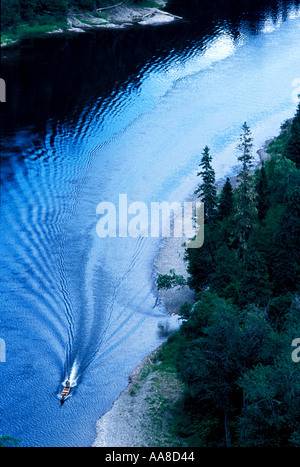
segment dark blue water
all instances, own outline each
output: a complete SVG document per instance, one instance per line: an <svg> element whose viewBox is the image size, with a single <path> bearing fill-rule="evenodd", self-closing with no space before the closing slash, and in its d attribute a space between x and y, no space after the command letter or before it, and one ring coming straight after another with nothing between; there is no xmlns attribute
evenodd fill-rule
<svg viewBox="0 0 300 467"><path fill-rule="evenodd" d="M209 17L156 29L91 33L80 36L24 42L19 49L3 51L3 76L7 81L8 101L3 111L1 173L1 231L0 338L5 339L7 350L6 363L0 363L0 432L21 439L24 446L90 446L95 438L96 420L105 413L127 384L129 374L142 358L162 342L157 325L168 320L163 304L157 302L153 261L160 245L159 240L146 238L101 239L96 235L97 205L103 201L118 202L118 195L126 192L129 201L182 201L193 188L200 153L207 143L211 148L218 177L228 174L236 163L236 141L245 120L251 125L257 148L268 138L276 134L284 120L293 116L297 105L296 92L300 76L300 11L291 3L285 7L240 12L233 18L212 12ZM61 409L58 396L67 377L71 379L72 395Z"/></svg>

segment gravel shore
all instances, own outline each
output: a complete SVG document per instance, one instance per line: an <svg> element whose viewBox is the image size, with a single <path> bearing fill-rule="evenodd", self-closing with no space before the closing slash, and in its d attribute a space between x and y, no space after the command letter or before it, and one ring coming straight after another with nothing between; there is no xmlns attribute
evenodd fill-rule
<svg viewBox="0 0 300 467"><path fill-rule="evenodd" d="M113 405L111 409L97 422L97 437L92 447L174 447L174 438L169 436L169 424L172 419L171 409L183 392L183 386L174 373L161 371L156 360L159 348L143 360L130 376L130 384Z"/></svg>
<svg viewBox="0 0 300 467"><path fill-rule="evenodd" d="M154 26L161 25L172 22L179 18L169 13L156 8L141 7L123 4L122 5L109 9L103 11L103 16L102 18L92 13L77 13L69 14L68 19L68 27L67 31L74 32L84 32L89 29L102 28L116 28L114 29L126 28L134 25L147 26ZM64 32L61 30L51 32L54 33ZM164 2L160 6L165 7Z"/></svg>
<svg viewBox="0 0 300 467"><path fill-rule="evenodd" d="M69 14L67 22L68 22L68 31L73 32L84 32L89 29L102 28L109 28L120 29L130 27L135 25L146 26L157 26L172 22L181 18L160 9L161 8L165 8L166 4L165 0L156 0L157 7L144 7L129 5L125 3L121 3L115 6L98 9L97 12L91 13L86 12ZM53 33L64 32L58 29L57 31L53 31Z"/></svg>

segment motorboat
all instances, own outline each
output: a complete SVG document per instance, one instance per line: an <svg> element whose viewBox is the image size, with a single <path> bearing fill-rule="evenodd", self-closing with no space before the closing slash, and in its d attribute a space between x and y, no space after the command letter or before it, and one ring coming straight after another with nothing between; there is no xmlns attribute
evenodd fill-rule
<svg viewBox="0 0 300 467"><path fill-rule="evenodd" d="M66 381L65 386L62 392L61 393L60 397L61 403L62 405L65 402L69 395L71 390L71 386L70 381Z"/></svg>

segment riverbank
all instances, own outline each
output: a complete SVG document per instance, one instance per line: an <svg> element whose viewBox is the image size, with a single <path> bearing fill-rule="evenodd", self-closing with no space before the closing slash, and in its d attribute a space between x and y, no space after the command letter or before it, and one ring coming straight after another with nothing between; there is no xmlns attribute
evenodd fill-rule
<svg viewBox="0 0 300 467"><path fill-rule="evenodd" d="M130 376L128 386L113 405L111 409L97 422L97 436L92 447L179 447L184 445L182 440L172 434L172 410L174 403L183 396L184 388L175 370L163 368L159 359L160 347L142 360ZM184 259L185 250L183 238L168 238L164 243L155 261L155 270L157 274L168 274L173 268L177 274L187 278L187 265ZM194 293L187 285L185 287L159 291L159 296L169 314L178 314L180 307L185 301L193 303ZM267 151L270 144L276 137L267 140L257 152L259 160L254 170L267 160L270 155ZM219 180L218 189L222 187L224 180ZM236 185L235 177L230 177L232 184Z"/></svg>
<svg viewBox="0 0 300 467"><path fill-rule="evenodd" d="M143 359L130 375L128 387L124 390L108 412L98 420L96 428L97 436L92 447L167 447L182 446L182 440L172 434L172 412L174 405L183 395L184 388L178 377L176 370L164 367L159 359L160 347ZM168 238L164 242L154 263L155 277L159 274L168 274L173 267L178 274L188 277L187 268L184 259L185 250L183 238ZM159 291L159 300L163 302L168 315L177 315L181 305L184 301L194 302L194 292L186 285L185 287ZM166 333L165 338L170 330L162 329L161 331Z"/></svg>
<svg viewBox="0 0 300 467"><path fill-rule="evenodd" d="M71 9L65 19L51 19L48 24L46 19L42 24L36 23L37 24L21 23L12 31L6 31L1 34L1 47L13 46L23 39L28 38L44 37L50 34L59 34L82 33L95 29L121 29L136 26L142 27L163 25L183 18L171 14L164 10L167 4L165 0L151 0L145 2L142 6L133 5L122 2L116 5L100 8L94 11L76 11Z"/></svg>
<svg viewBox="0 0 300 467"><path fill-rule="evenodd" d="M177 377L176 372L161 368L161 364L158 359L159 348L146 357L131 375L129 385L110 409L97 423L97 437L92 447L171 447L181 442L171 435L172 417L172 408L183 393L183 386Z"/></svg>

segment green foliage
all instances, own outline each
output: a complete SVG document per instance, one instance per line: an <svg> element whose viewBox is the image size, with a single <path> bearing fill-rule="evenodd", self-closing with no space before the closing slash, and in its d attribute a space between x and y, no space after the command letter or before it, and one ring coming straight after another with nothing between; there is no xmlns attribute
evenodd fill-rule
<svg viewBox="0 0 300 467"><path fill-rule="evenodd" d="M224 220L222 219L227 218L232 214L233 210L234 202L233 189L229 178L227 178L223 188L219 196L218 212L218 216L219 220Z"/></svg>
<svg viewBox="0 0 300 467"><path fill-rule="evenodd" d="M281 222L274 241L274 253L273 268L274 286L277 292L285 292L299 290L300 262L300 244L299 240L300 236L300 187L298 186L292 193L287 196L285 207L285 210L282 215Z"/></svg>
<svg viewBox="0 0 300 467"><path fill-rule="evenodd" d="M205 227L205 243L201 249L188 250L186 256L190 277L188 284L198 293L209 287L223 297L231 299L236 305L243 306L249 302L262 306L267 306L272 294L276 295L297 290L299 277L299 190L300 174L292 161L284 157L272 156L253 176L251 150L252 144L250 128L244 123L239 149L243 152L238 158L243 162L239 177L240 182L234 190L229 180L227 180L218 198L218 215L216 219L207 219Z"/></svg>
<svg viewBox="0 0 300 467"><path fill-rule="evenodd" d="M180 313L183 323L179 331L172 336L163 348L160 356L163 364L174 365L185 386L185 396L174 408L174 429L185 445L193 447L202 446L296 446L300 447L300 388L299 367L291 360L291 341L299 336L300 323L299 273L300 251L300 172L293 157L283 156L292 135L293 122L286 122L282 127L281 133L270 148L270 158L253 174L252 141L250 128L244 124L239 147L242 165L237 187L233 189L228 179L217 199L217 216L207 216L205 228L205 243L201 249L190 249L186 251L187 268L190 275L188 283L196 292L196 304L183 304ZM210 176L205 181L212 186L214 181L208 147L203 152L203 167ZM201 186L198 191L203 196L205 187Z"/></svg>
<svg viewBox="0 0 300 467"><path fill-rule="evenodd" d="M269 190L267 177L265 167L263 162L260 170L258 171L257 176L257 183L256 187L257 195L257 206L258 218L261 222L265 217L269 207Z"/></svg>
<svg viewBox="0 0 300 467"><path fill-rule="evenodd" d="M291 125L290 133L289 137L284 153L285 156L293 161L296 165L298 170L300 167L300 104L299 102L295 117Z"/></svg>
<svg viewBox="0 0 300 467"><path fill-rule="evenodd" d="M256 209L256 195L253 176L252 175L252 169L254 165L254 158L252 154L253 141L250 128L245 121L242 128L242 133L240 137L240 142L238 146L240 153L238 157L238 161L241 162L241 169L237 177L239 184L236 190L237 198L237 202L235 216L235 221L236 227L234 232L236 244L241 254L245 251L250 233L255 221L257 212Z"/></svg>
<svg viewBox="0 0 300 467"><path fill-rule="evenodd" d="M188 249L186 252L186 258L188 262L187 270L190 275L188 282L191 288L198 292L204 290L208 287L209 283L209 276L213 270L213 259L211 245L212 245L209 227L207 224L204 227L205 234L205 238L210 239L210 241L205 241L203 248Z"/></svg>
<svg viewBox="0 0 300 467"><path fill-rule="evenodd" d="M181 287L186 285L186 281L183 276L179 275L176 275L175 271L171 269L169 275L164 275L160 274L158 277L157 282L157 286L158 290L168 290L174 287Z"/></svg>
<svg viewBox="0 0 300 467"><path fill-rule="evenodd" d="M185 302L180 308L180 310L179 315L182 320L189 320L191 317L193 310L193 305L188 302Z"/></svg>
<svg viewBox="0 0 300 467"><path fill-rule="evenodd" d="M95 9L96 7L96 3L98 3L94 0L74 0L73 2L75 6L77 6L84 9L91 10Z"/></svg>
<svg viewBox="0 0 300 467"><path fill-rule="evenodd" d="M31 26L38 24L51 24L55 21L60 21L65 18L69 9L82 10L95 10L95 9L119 3L118 0L1 0L1 27L4 34L12 30L15 31L19 25L29 24ZM144 6L145 0L135 0L135 4Z"/></svg>
<svg viewBox="0 0 300 467"><path fill-rule="evenodd" d="M279 136L269 144L267 152L272 155L284 156L292 161L296 164L296 168L299 169L300 167L300 104L299 102L295 116L292 120L287 120L281 127L281 132Z"/></svg>
<svg viewBox="0 0 300 467"><path fill-rule="evenodd" d="M1 0L1 24L2 32L4 31L6 27L10 27L8 26L14 27L20 22L21 18L21 7L20 0Z"/></svg>
<svg viewBox="0 0 300 467"><path fill-rule="evenodd" d="M287 145L290 134L291 126L291 122L287 119L281 126L281 131L278 137L271 141L269 144L266 152L272 156L283 156Z"/></svg>
<svg viewBox="0 0 300 467"><path fill-rule="evenodd" d="M242 296L240 297L239 304L242 305L249 303L253 303L259 306L266 306L271 298L271 285L269 281L269 276L267 266L263 256L260 252L255 249L248 248L245 253L241 278L241 284Z"/></svg>
<svg viewBox="0 0 300 467"><path fill-rule="evenodd" d="M285 359L280 359L272 365L264 365L260 364L244 374L240 380L239 384L243 391L246 402L242 415L239 420L239 424L243 442L243 446L260 447L271 447L299 446L299 441L300 429L299 425L300 415L300 391L299 370L291 360Z"/></svg>
<svg viewBox="0 0 300 467"><path fill-rule="evenodd" d="M225 243L218 248L214 258L214 266L213 271L209 278L211 286L218 294L227 298L231 298L235 302L237 301L240 293L242 272L242 265L237 253L233 248L229 248Z"/></svg>
<svg viewBox="0 0 300 467"><path fill-rule="evenodd" d="M300 173L297 169L294 163L290 160L284 157L272 157L265 163L268 180L269 187L270 205L272 206L282 204L284 204L287 196L289 196L300 183Z"/></svg>
<svg viewBox="0 0 300 467"><path fill-rule="evenodd" d="M204 204L205 212L205 220L211 220L215 217L217 202L217 191L215 181L215 173L213 169L211 164L212 160L210 153L210 149L206 146L203 151L202 157L200 165L200 171L197 175L202 177L202 183L195 192L199 197Z"/></svg>

